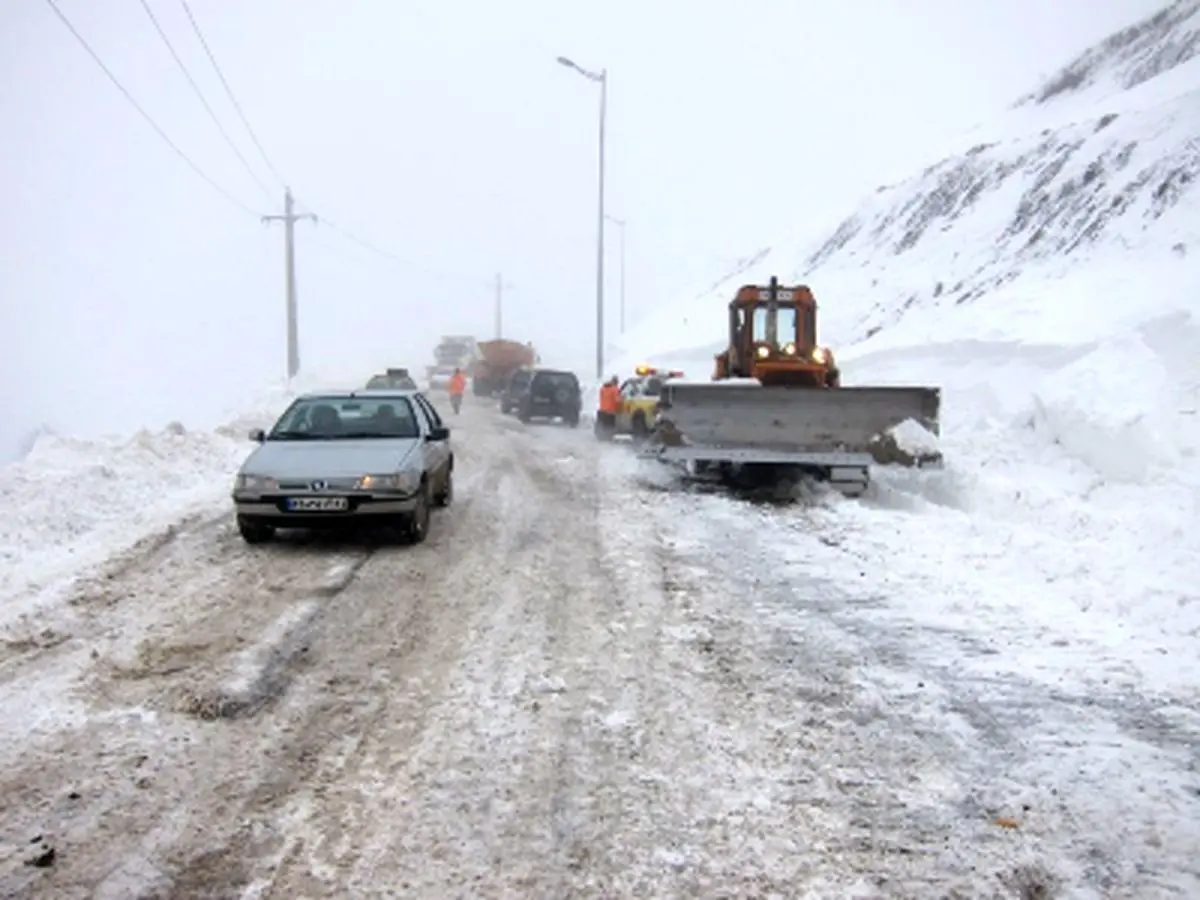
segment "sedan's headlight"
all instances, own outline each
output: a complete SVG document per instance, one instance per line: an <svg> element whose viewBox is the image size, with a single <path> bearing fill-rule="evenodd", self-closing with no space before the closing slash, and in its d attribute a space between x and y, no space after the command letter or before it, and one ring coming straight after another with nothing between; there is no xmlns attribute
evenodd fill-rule
<svg viewBox="0 0 1200 900"><path fill-rule="evenodd" d="M766 359L770 354L770 348L764 345L759 345L756 349L756 355L761 359Z"/></svg>
<svg viewBox="0 0 1200 900"><path fill-rule="evenodd" d="M356 486L358 490L371 491L410 492L417 487L418 482L409 472L388 474L366 475L359 479Z"/></svg>
<svg viewBox="0 0 1200 900"><path fill-rule="evenodd" d="M271 477L255 475L240 474L236 477L234 487L236 491L253 492L253 491L270 492L278 489L278 481Z"/></svg>

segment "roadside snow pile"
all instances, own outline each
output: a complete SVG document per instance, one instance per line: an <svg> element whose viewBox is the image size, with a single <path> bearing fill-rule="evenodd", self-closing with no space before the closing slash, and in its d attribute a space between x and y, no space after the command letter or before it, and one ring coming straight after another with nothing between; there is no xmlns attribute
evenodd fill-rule
<svg viewBox="0 0 1200 900"><path fill-rule="evenodd" d="M266 391L229 423L215 429L191 431L176 422L158 431L142 430L131 436L86 440L40 434L24 458L0 470L0 508L6 510L0 524L0 627L52 599L53 589L65 586L71 579L140 540L190 514L210 510L218 512L236 470L251 448L245 435L249 428L269 425L290 399L282 387Z"/></svg>
<svg viewBox="0 0 1200 900"><path fill-rule="evenodd" d="M942 387L941 471L879 469L867 499L826 507L821 527L861 553L904 615L922 622L991 632L1029 667L1052 679L1102 658L1126 661L1098 664L1099 677L1139 677L1180 687L1200 680L1200 529L1200 212L1200 57L1191 52L1148 53L1156 46L1200 47L1200 1L1185 0L1063 70L1083 72L1089 89L1046 91L1044 101L1008 112L982 141L898 185L883 187L806 255L774 250L738 281L764 283L770 276L811 285L820 305L821 342L837 348L845 384L924 384ZM654 334L638 330L625 344L658 363L684 366L697 334ZM719 348L731 288L727 285L703 302ZM698 319L697 301L689 298L655 320ZM1110 655L1088 657L1081 644Z"/></svg>
<svg viewBox="0 0 1200 900"><path fill-rule="evenodd" d="M1182 463L1187 448L1181 446L1182 430L1181 405L1186 400L1178 395L1177 386L1163 359L1135 335L1124 340L1107 342L1059 371L1035 389L1033 396L1039 426L1047 438L1107 480L1137 483L1149 480L1154 473ZM1130 379L1129 372L1137 372L1137 379Z"/></svg>

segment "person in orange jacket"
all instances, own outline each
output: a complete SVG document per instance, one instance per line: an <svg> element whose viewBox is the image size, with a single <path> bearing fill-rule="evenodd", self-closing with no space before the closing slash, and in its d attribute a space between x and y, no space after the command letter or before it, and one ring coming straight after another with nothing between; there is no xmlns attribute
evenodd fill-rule
<svg viewBox="0 0 1200 900"><path fill-rule="evenodd" d="M466 389L466 379L460 368L456 368L449 381L448 387L451 405L455 414L459 414L461 406L463 395Z"/></svg>
<svg viewBox="0 0 1200 900"><path fill-rule="evenodd" d="M621 409L622 399L617 376L615 375L601 387L599 393L595 432L597 437L603 440L611 440L616 430L616 418Z"/></svg>

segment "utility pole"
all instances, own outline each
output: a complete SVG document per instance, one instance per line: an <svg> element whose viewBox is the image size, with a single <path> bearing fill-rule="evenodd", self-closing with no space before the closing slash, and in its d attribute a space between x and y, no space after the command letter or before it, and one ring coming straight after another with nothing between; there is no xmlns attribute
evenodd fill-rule
<svg viewBox="0 0 1200 900"><path fill-rule="evenodd" d="M285 226L285 266L287 341L287 379L289 384L299 371L300 367L298 339L298 318L295 264L295 222L304 219L318 221L317 216L309 213L299 214L294 213L294 199L289 187L285 188L284 215L266 215L262 217L263 222L283 221Z"/></svg>
<svg viewBox="0 0 1200 900"><path fill-rule="evenodd" d="M501 274L497 272L494 282L495 297L494 318L495 338L498 340L503 337L502 331L503 319L503 290L514 288L514 285L504 283Z"/></svg>

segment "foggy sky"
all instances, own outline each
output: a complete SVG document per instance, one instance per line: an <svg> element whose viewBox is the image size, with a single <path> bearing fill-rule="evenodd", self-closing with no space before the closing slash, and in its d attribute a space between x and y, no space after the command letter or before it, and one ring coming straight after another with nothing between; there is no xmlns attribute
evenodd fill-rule
<svg viewBox="0 0 1200 900"><path fill-rule="evenodd" d="M1002 4L945 0L739 0L609 0L587 3L559 0L190 0L191 9L273 165L305 207L393 255L367 251L327 225L297 225L302 364L311 370L360 372L389 363L422 367L439 333L461 331L492 337L492 277L499 271L513 287L506 295L506 336L535 341L546 359L591 374L593 356L598 86L554 63L559 54L609 73L608 209L628 222L628 312L691 293L798 223L819 226L849 213L860 195L929 162L930 148L992 116L1092 42L1163 5L1155 0L1015 0ZM136 0L58 0L59 6L138 102L197 165L250 210L229 203L176 157L105 76L43 0L10 0L0 12L0 132L2 319L0 459L7 458L20 435L41 423L80 436L177 420L207 426L284 371L282 227L262 225L256 214L281 212L282 190L238 120L177 0L149 0L152 9L227 130L271 192L263 192L224 141ZM615 334L618 295L617 230L609 227L609 330Z"/></svg>

